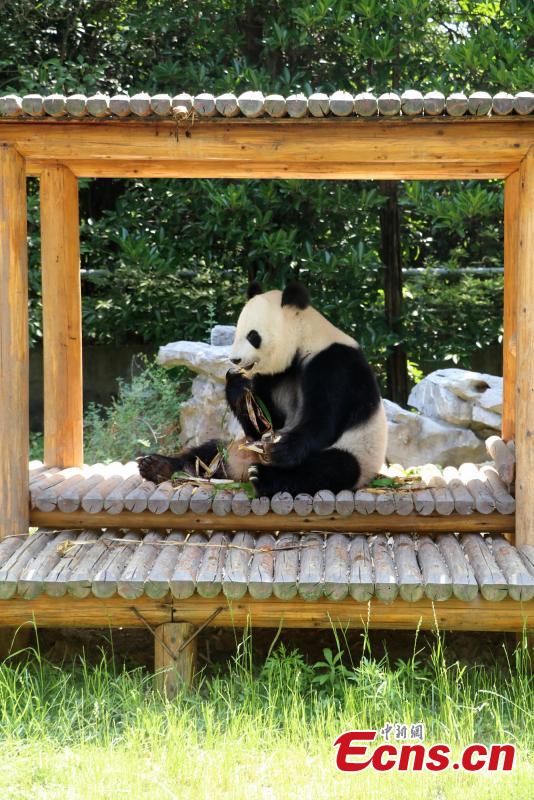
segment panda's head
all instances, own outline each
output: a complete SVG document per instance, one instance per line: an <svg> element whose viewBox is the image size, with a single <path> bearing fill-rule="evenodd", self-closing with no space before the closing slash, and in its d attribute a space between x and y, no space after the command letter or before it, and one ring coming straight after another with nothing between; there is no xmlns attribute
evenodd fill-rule
<svg viewBox="0 0 534 800"><path fill-rule="evenodd" d="M310 305L307 290L299 283L289 283L283 291L275 290L264 292L257 283L252 283L248 289L248 299L239 316L234 342L230 358L233 364L248 376L256 374L276 374L284 371L290 366L299 348L301 339L301 329L300 320L302 313Z"/></svg>

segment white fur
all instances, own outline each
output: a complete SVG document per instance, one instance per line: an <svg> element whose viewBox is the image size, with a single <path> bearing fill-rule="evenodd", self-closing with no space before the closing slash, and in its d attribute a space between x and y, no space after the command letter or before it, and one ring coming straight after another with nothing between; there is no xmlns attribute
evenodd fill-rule
<svg viewBox="0 0 534 800"><path fill-rule="evenodd" d="M334 343L357 347L357 342L332 324L319 312L310 306L302 310L294 307L281 305L282 294L281 290L274 290L254 296L246 303L239 317L231 355L231 359L241 359L239 367L253 366L245 374L250 377L257 373L268 375L284 372L290 365L298 349L304 357L312 356ZM257 349L250 344L246 337L251 330L256 330L262 338L261 348Z"/></svg>
<svg viewBox="0 0 534 800"><path fill-rule="evenodd" d="M365 422L346 431L342 435L332 446L350 452L359 462L361 473L356 488L369 484L376 476L385 462L387 442L387 420L383 404L382 401L372 417Z"/></svg>

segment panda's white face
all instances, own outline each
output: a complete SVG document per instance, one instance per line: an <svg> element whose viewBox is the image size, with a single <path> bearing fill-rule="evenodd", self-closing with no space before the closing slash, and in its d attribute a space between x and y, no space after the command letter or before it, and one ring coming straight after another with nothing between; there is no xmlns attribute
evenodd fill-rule
<svg viewBox="0 0 534 800"><path fill-rule="evenodd" d="M236 368L241 370L249 377L255 374L274 374L282 372L290 366L299 346L300 328L298 321L298 310L291 306L282 306L282 292L277 289L253 296L244 306L239 317L233 346L230 358Z"/></svg>

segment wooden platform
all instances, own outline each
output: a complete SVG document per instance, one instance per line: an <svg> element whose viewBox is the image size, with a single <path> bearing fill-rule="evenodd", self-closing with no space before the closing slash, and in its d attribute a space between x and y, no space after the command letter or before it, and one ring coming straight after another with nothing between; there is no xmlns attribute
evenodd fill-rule
<svg viewBox="0 0 534 800"><path fill-rule="evenodd" d="M379 491L366 489L340 492L321 491L313 495L280 493L271 498L251 498L243 491L230 491L212 486L173 486L171 482L156 485L139 477L136 463L87 466L60 470L33 461L30 467L30 517L32 525L49 528L158 528L239 530L244 527L256 531L324 530L369 533L375 531L402 532L513 532L515 521L515 500L493 466L465 464L458 469L446 467L442 475L432 464L423 469L421 489Z"/></svg>
<svg viewBox="0 0 534 800"><path fill-rule="evenodd" d="M35 535L9 538L0 544L0 600L17 596L32 600L39 596L83 598L92 595L103 600L117 595L131 600L144 596L160 600L170 593L178 601L197 594L208 599L223 595L231 600L239 600L248 592L255 601L271 598L316 600L323 596L335 601L351 598L362 603L373 597L387 603L398 598L413 602L425 597L436 602L455 597L466 602L479 596L495 602L507 597L520 602L534 599L534 547L526 545L517 549L501 536L441 534L434 542L429 536L387 535L302 534L292 533L251 535L248 531L229 535L219 531L212 534L150 531L143 536L137 531L38 531Z"/></svg>
<svg viewBox="0 0 534 800"><path fill-rule="evenodd" d="M232 535L150 531L143 536L137 531L40 531L29 536L11 537L0 543L0 625L17 625L34 620L38 625L133 626L179 620L200 624L218 609L216 625L245 625L249 616L254 624L269 626L282 624L297 627L327 627L334 625L411 628L420 619L422 626L479 630L519 630L534 623L534 547L526 545L516 550L503 536L441 534L436 541L427 536L379 535L265 534L254 536L246 531Z"/></svg>

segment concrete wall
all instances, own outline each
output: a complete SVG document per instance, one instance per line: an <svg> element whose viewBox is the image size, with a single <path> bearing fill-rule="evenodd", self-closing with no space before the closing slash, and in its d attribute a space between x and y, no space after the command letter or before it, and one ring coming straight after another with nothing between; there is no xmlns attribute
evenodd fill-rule
<svg viewBox="0 0 534 800"><path fill-rule="evenodd" d="M158 349L154 346L132 345L120 346L84 345L83 352L84 387L84 408L90 402L107 404L117 392L117 378L121 377L127 379L131 374L133 360L137 354L143 353L152 356ZM43 424L43 357L41 348L33 348L30 352L30 428L35 431L42 430Z"/></svg>
<svg viewBox="0 0 534 800"><path fill-rule="evenodd" d="M132 361L140 352L151 356L157 352L157 346L129 345L118 346L106 345L85 345L83 349L84 387L84 407L90 402L108 404L117 391L117 377L127 378L131 375ZM30 353L30 422L31 430L36 431L42 430L43 422L43 361L41 348L33 348ZM502 347L496 344L473 354L471 369L496 375L502 375ZM439 368L456 366L449 361L442 364L423 365L424 375Z"/></svg>

